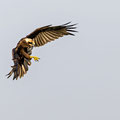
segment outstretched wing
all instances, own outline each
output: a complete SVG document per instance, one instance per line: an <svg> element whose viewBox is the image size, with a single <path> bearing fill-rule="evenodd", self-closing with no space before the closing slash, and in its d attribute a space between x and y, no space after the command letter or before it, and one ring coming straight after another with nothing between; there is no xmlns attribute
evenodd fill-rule
<svg viewBox="0 0 120 120"><path fill-rule="evenodd" d="M37 47L38 47L43 45L54 40L59 38L60 37L64 36L65 35L75 35L71 32L78 32L73 29L77 28L75 26L76 24L69 25L70 22L59 26L52 26L50 25L43 27L37 29L30 34L25 37L30 38L34 40L36 48Z"/></svg>
<svg viewBox="0 0 120 120"><path fill-rule="evenodd" d="M12 67L12 70L7 74L8 78L7 76L8 79L12 74L14 74L13 79L13 80L16 79L17 80L19 76L20 78L24 76L24 74L26 74L28 70L28 65L31 65L31 61L27 59L22 56L20 56L18 50L17 52L15 47L12 51L13 58L14 64L15 65L10 67ZM30 55L31 54L31 50L28 49L27 51Z"/></svg>

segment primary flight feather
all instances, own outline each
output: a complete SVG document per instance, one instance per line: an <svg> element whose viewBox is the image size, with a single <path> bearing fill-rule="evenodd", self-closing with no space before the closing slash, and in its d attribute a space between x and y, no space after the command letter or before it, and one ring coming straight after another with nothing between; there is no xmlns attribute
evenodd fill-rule
<svg viewBox="0 0 120 120"><path fill-rule="evenodd" d="M78 32L73 29L77 28L74 26L77 24L74 24L70 25L70 21L69 23L63 24L64 25L54 26L50 25L39 28L34 31L25 37L20 40L15 48L12 49L12 57L14 64L15 65L10 67L12 67L12 70L7 74L8 78L14 73L13 80L15 79L17 80L19 76L20 78L24 76L28 70L28 66L32 65L31 64L31 60L32 58L36 61L40 60L39 59L39 58L35 56L31 56L33 47L38 47L43 45L47 43L55 40L56 39L65 35L74 35L73 32Z"/></svg>

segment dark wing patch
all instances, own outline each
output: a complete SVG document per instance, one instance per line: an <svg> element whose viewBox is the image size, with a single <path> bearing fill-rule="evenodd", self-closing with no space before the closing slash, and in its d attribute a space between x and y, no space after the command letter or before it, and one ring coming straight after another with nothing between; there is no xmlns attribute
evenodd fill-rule
<svg viewBox="0 0 120 120"><path fill-rule="evenodd" d="M26 74L28 70L28 64L30 66L31 65L31 61L25 58L20 56L17 52L15 48L12 50L13 62L14 60L14 66L10 66L12 67L12 70L7 74L8 78L7 76L8 79L12 74L14 74L13 79L13 80L16 79L17 80L19 76L20 78L24 76L24 74ZM28 52L28 54L31 54L31 50L33 49L30 48L25 50L28 50L25 52Z"/></svg>
<svg viewBox="0 0 120 120"><path fill-rule="evenodd" d="M43 27L37 29L30 34L25 37L30 38L34 40L36 48L37 47L41 46L49 42L54 41L54 40L60 38L58 37L63 37L65 35L74 35L73 32L78 32L73 29L77 28L75 26L76 24L69 25L70 22L59 26L52 26L50 25Z"/></svg>

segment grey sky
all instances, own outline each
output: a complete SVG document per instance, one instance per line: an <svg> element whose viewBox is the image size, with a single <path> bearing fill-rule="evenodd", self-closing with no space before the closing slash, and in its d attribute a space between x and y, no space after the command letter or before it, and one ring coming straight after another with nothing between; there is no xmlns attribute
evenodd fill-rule
<svg viewBox="0 0 120 120"><path fill-rule="evenodd" d="M59 1L55 0L22 0L18 1L14 0L5 0L0 2L0 24L1 42L0 53L1 57L0 62L0 117L1 120L64 120L120 120L120 6L119 8L120 2L117 0L60 0ZM63 37L40 48L35 48L32 54L41 58L39 63L32 61L32 65L29 69L28 73L21 79L17 81L13 81L12 78L6 79L5 75L11 70L10 66L13 65L11 54L11 50L15 47L18 41L37 28L48 24L59 25L71 21L74 23L79 23L77 28L78 32L75 37L69 36Z"/></svg>

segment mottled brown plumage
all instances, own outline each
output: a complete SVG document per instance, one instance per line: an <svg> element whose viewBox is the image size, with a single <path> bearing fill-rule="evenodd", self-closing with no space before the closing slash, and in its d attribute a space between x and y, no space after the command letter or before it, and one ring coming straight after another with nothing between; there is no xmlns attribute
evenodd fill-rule
<svg viewBox="0 0 120 120"><path fill-rule="evenodd" d="M50 25L43 27L37 29L28 35L24 38L23 38L19 41L17 45L12 51L12 58L14 62L14 66L10 66L12 67L12 70L7 74L8 78L14 73L13 80L15 79L17 80L19 76L20 78L24 76L24 74L26 74L28 70L28 66L32 65L31 64L31 60L33 57L36 62L37 60L38 62L39 58L35 56L29 56L33 53L32 52L33 47L38 47L43 45L47 43L55 40L56 39L65 35L75 35L72 33L77 31L73 30L77 27L73 27L77 24L69 25L70 22L59 26L54 26Z"/></svg>

